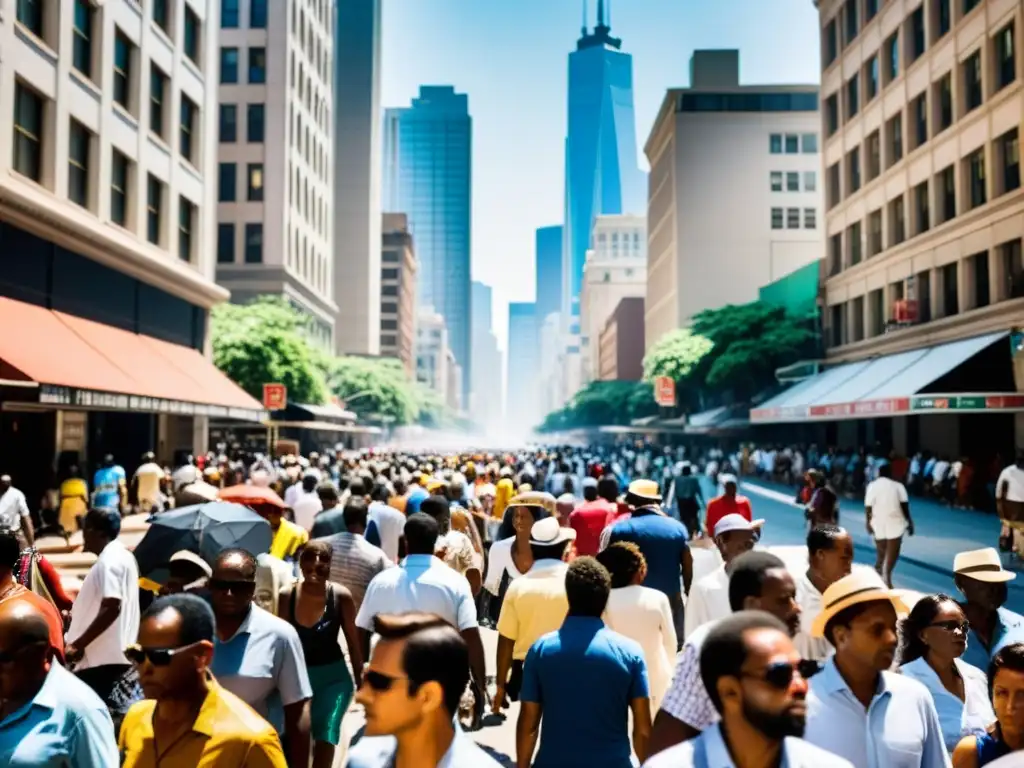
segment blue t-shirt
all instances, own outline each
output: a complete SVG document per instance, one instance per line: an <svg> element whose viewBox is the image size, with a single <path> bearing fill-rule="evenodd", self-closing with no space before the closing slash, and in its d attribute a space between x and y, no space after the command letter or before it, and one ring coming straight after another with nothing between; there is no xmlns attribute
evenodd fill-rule
<svg viewBox="0 0 1024 768"><path fill-rule="evenodd" d="M600 618L567 616L561 628L542 637L532 645L524 664L520 701L539 703L542 707L542 724L539 750L532 767L539 768L628 768L632 765L627 725L630 703L636 699L649 697L648 675L642 649L638 643L606 628Z"/></svg>
<svg viewBox="0 0 1024 768"><path fill-rule="evenodd" d="M681 562L687 547L688 533L684 525L676 520L647 509L638 509L628 518L615 523L611 531L609 544L621 541L636 543L646 561L649 569L643 585L661 591L670 597L681 593Z"/></svg>
<svg viewBox="0 0 1024 768"><path fill-rule="evenodd" d="M417 486L408 495L406 503L406 516L411 515L419 512L422 502L431 496L426 490L421 487Z"/></svg>
<svg viewBox="0 0 1024 768"><path fill-rule="evenodd" d="M101 468L95 473L93 480L94 495L93 500L93 506L98 509L112 509L116 510L120 508L120 488L126 481L126 472L119 464L114 466Z"/></svg>

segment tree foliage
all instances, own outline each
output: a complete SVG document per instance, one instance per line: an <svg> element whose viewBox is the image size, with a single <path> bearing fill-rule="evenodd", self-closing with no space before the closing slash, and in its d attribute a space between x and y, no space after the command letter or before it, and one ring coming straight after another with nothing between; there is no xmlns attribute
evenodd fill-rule
<svg viewBox="0 0 1024 768"><path fill-rule="evenodd" d="M615 381L594 381L585 387L564 407L548 415L540 429L547 432L629 423L632 419L652 415L657 412L651 385L647 382Z"/></svg>
<svg viewBox="0 0 1024 768"><path fill-rule="evenodd" d="M644 379L651 383L656 377L669 377L678 384L685 382L694 372L705 357L712 351L713 341L688 329L676 329L662 336L649 350L643 361Z"/></svg>
<svg viewBox="0 0 1024 768"><path fill-rule="evenodd" d="M345 356L326 358L322 363L330 392L345 402L347 408L365 418L384 419L397 424L408 424L416 421L426 414L431 414L440 407L433 393L423 386L411 382L401 362L395 359Z"/></svg>

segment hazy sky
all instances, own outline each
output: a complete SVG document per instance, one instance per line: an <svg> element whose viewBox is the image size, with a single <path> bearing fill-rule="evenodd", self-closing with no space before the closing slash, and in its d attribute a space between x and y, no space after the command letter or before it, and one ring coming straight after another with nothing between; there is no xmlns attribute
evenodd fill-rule
<svg viewBox="0 0 1024 768"><path fill-rule="evenodd" d="M564 145L566 126L567 57L580 34L583 0L383 0L382 105L406 106L422 84L446 84L468 94L473 124L472 278L494 286L494 329L504 349L507 336L507 303L534 300L534 229L562 222ZM690 55L697 48L739 48L742 83L817 83L819 79L817 13L811 0L610 0L612 33L623 39L623 51L633 54L638 160L647 169L642 149L667 88L688 85ZM597 0L588 0L591 27L595 17Z"/></svg>

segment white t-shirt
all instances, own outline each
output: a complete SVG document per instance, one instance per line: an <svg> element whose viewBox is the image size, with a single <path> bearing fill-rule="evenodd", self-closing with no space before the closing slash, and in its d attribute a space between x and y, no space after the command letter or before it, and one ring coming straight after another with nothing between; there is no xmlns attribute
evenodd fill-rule
<svg viewBox="0 0 1024 768"><path fill-rule="evenodd" d="M178 468L172 474L172 487L176 491L187 485L197 482L200 476L197 466L189 464Z"/></svg>
<svg viewBox="0 0 1024 768"><path fill-rule="evenodd" d="M369 506L368 516L376 525L380 541L380 547L392 562L399 562L398 552L400 539L404 533L404 528L407 518L401 511L381 502L374 502Z"/></svg>
<svg viewBox="0 0 1024 768"><path fill-rule="evenodd" d="M1011 465L1002 470L998 478L997 485L997 495L1001 494L1004 481L1007 485L1005 500L1016 502L1024 502L1024 470L1015 465Z"/></svg>
<svg viewBox="0 0 1024 768"><path fill-rule="evenodd" d="M311 530L316 516L323 508L322 502L317 491L307 493L303 491L290 505L293 511L296 524L308 531Z"/></svg>
<svg viewBox="0 0 1024 768"><path fill-rule="evenodd" d="M0 529L8 529L12 531L19 531L22 526L22 518L30 518L30 512L23 492L11 486L7 491L0 496Z"/></svg>
<svg viewBox="0 0 1024 768"><path fill-rule="evenodd" d="M901 504L909 501L906 489L902 484L890 478L880 477L869 484L865 493L865 507L872 507L872 517L876 519L904 519Z"/></svg>
<svg viewBox="0 0 1024 768"><path fill-rule="evenodd" d="M120 541L114 540L108 544L90 569L72 606L70 627L67 634L67 644L73 644L88 628L99 613L101 601L106 598L118 598L121 602L121 610L114 622L85 649L83 658L76 666L77 670L106 665L127 665L129 661L124 654L124 649L137 641L140 619L138 582L139 574L135 558Z"/></svg>

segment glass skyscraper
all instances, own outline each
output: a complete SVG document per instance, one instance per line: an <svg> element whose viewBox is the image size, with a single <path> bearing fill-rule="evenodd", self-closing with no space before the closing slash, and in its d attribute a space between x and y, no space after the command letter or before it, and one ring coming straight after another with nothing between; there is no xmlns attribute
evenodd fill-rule
<svg viewBox="0 0 1024 768"><path fill-rule="evenodd" d="M456 93L452 86L421 86L419 95L408 108L387 108L384 122L383 197L385 211L406 213L418 260L418 303L421 308L431 307L444 317L449 333L450 346L462 370L464 402L468 402L471 373L471 253L470 249L472 121L468 111L468 95Z"/></svg>
<svg viewBox="0 0 1024 768"><path fill-rule="evenodd" d="M563 254L563 227L559 225L536 229L535 238L536 281L536 315L542 322L549 314L561 311L562 294Z"/></svg>
<svg viewBox="0 0 1024 768"><path fill-rule="evenodd" d="M575 51L569 54L568 107L568 130L566 142L566 165L562 309L568 315L574 311L573 300L579 296L585 259L595 217L601 214L645 213L647 208L646 176L638 167L631 56L621 51L621 40L613 37L605 18L603 0L599 0L597 25L591 33L585 25Z"/></svg>

